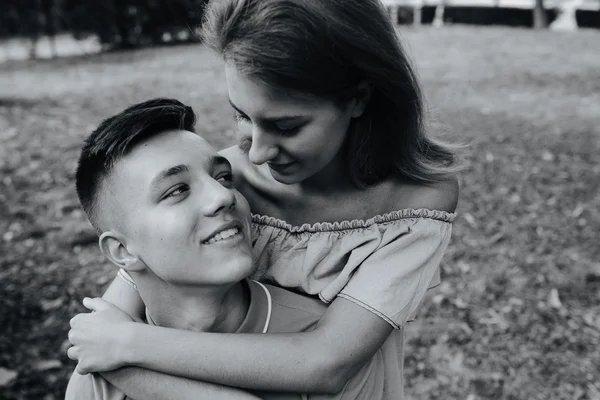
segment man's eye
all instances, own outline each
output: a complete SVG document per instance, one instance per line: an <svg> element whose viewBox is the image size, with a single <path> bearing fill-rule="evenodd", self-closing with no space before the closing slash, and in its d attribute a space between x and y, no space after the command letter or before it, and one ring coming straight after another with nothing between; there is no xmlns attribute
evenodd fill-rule
<svg viewBox="0 0 600 400"><path fill-rule="evenodd" d="M230 186L233 181L234 181L234 177L232 173L228 172L226 173L224 173L218 176L216 180L225 186Z"/></svg>
<svg viewBox="0 0 600 400"><path fill-rule="evenodd" d="M189 191L189 187L186 185L180 185L171 190L172 191L167 192L163 198L164 199L175 197L179 196Z"/></svg>

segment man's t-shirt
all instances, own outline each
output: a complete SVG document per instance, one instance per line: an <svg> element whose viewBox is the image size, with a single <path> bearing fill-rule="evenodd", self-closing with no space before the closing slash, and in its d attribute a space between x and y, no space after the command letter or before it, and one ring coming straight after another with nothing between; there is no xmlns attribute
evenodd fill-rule
<svg viewBox="0 0 600 400"><path fill-rule="evenodd" d="M309 331L313 329L326 310L326 306L319 300L297 294L275 286L265 285L255 281L245 280L242 284L247 285L250 295L250 302L247 315L236 333L288 333ZM402 378L397 360L403 356L393 352L399 348L394 345L394 334L374 356L345 386L338 394L312 394L308 395L291 393L253 391L251 392L264 399L273 400L299 400L303 399L318 400L349 400L353 399L382 400L401 398L402 388ZM74 372L67 389L65 400L124 400L128 398L124 393L97 374L80 375ZM177 393L173 393L173 399L178 399ZM153 324L152 320L148 317L148 323Z"/></svg>

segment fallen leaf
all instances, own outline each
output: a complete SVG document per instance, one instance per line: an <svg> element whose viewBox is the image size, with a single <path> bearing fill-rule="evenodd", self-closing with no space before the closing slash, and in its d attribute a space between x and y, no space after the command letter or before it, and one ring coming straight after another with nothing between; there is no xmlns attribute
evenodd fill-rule
<svg viewBox="0 0 600 400"><path fill-rule="evenodd" d="M478 225L475 219L471 214L467 212L463 216L467 223L473 228L477 228Z"/></svg>
<svg viewBox="0 0 600 400"><path fill-rule="evenodd" d="M554 287L550 292L548 300L548 304L551 308L558 309L562 307L562 304L560 300L558 290Z"/></svg>
<svg viewBox="0 0 600 400"><path fill-rule="evenodd" d="M507 329L509 325L505 318L503 317L494 310L489 308L488 312L488 316L481 317L478 322L485 325L496 325L500 327L500 329Z"/></svg>
<svg viewBox="0 0 600 400"><path fill-rule="evenodd" d="M17 377L18 373L17 371L6 369L2 367L0 367L0 387L4 387L6 386L10 383Z"/></svg>
<svg viewBox="0 0 600 400"><path fill-rule="evenodd" d="M110 276L103 275L103 276L98 277L96 280L96 284L100 285L104 285L105 284L110 280L113 278Z"/></svg>
<svg viewBox="0 0 600 400"><path fill-rule="evenodd" d="M43 360L45 361L40 361L34 364L33 368L38 371L45 371L62 367L62 363L58 360Z"/></svg>
<svg viewBox="0 0 600 400"><path fill-rule="evenodd" d="M587 325L600 331L600 317L595 316L592 312L588 312L583 315L583 319L584 321Z"/></svg>
<svg viewBox="0 0 600 400"><path fill-rule="evenodd" d="M440 305L438 304L442 303L445 298L446 297L442 294L437 294L432 298L432 302L437 305Z"/></svg>
<svg viewBox="0 0 600 400"><path fill-rule="evenodd" d="M542 154L542 159L549 162L554 161L555 157L554 154L547 150L544 150Z"/></svg>
<svg viewBox="0 0 600 400"><path fill-rule="evenodd" d="M465 323L463 322L458 325L463 332L469 336L473 334L473 333L472 329Z"/></svg>
<svg viewBox="0 0 600 400"><path fill-rule="evenodd" d="M580 217L584 210L584 207L580 202L572 212L572 217L576 218Z"/></svg>
<svg viewBox="0 0 600 400"><path fill-rule="evenodd" d="M459 270L463 273L467 273L471 270L470 265L465 262L461 260L462 261L458 261L457 266Z"/></svg>
<svg viewBox="0 0 600 400"><path fill-rule="evenodd" d="M486 244L489 245L494 244L498 242L504 238L504 234L503 232L499 232L495 234L486 241Z"/></svg>
<svg viewBox="0 0 600 400"><path fill-rule="evenodd" d="M57 298L52 300L41 300L41 304L42 308L44 311L48 311L56 309L60 307L64 302L64 298L60 297Z"/></svg>
<svg viewBox="0 0 600 400"><path fill-rule="evenodd" d="M459 298L456 298L453 303L458 309L465 309L469 307L468 303L466 303L463 299Z"/></svg>
<svg viewBox="0 0 600 400"><path fill-rule="evenodd" d="M524 304L523 300L515 297L511 297L510 299L509 297L509 304L517 306L522 306Z"/></svg>

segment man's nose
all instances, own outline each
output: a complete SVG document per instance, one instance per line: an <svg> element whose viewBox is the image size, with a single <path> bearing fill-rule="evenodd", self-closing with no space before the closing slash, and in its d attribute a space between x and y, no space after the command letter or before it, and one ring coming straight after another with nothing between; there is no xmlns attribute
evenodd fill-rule
<svg viewBox="0 0 600 400"><path fill-rule="evenodd" d="M211 179L209 184L206 185L202 195L205 196L206 200L202 202L204 205L203 209L205 216L215 216L222 212L232 209L236 204L236 198L233 190L224 186L214 179Z"/></svg>

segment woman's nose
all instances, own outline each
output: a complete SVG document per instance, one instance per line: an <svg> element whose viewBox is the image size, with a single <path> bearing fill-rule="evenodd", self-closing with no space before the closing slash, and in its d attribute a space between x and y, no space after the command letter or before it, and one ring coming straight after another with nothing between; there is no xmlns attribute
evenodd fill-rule
<svg viewBox="0 0 600 400"><path fill-rule="evenodd" d="M274 140L266 133L257 128L254 128L252 134L251 146L248 155L251 162L257 165L262 164L276 157L278 153L278 148Z"/></svg>

